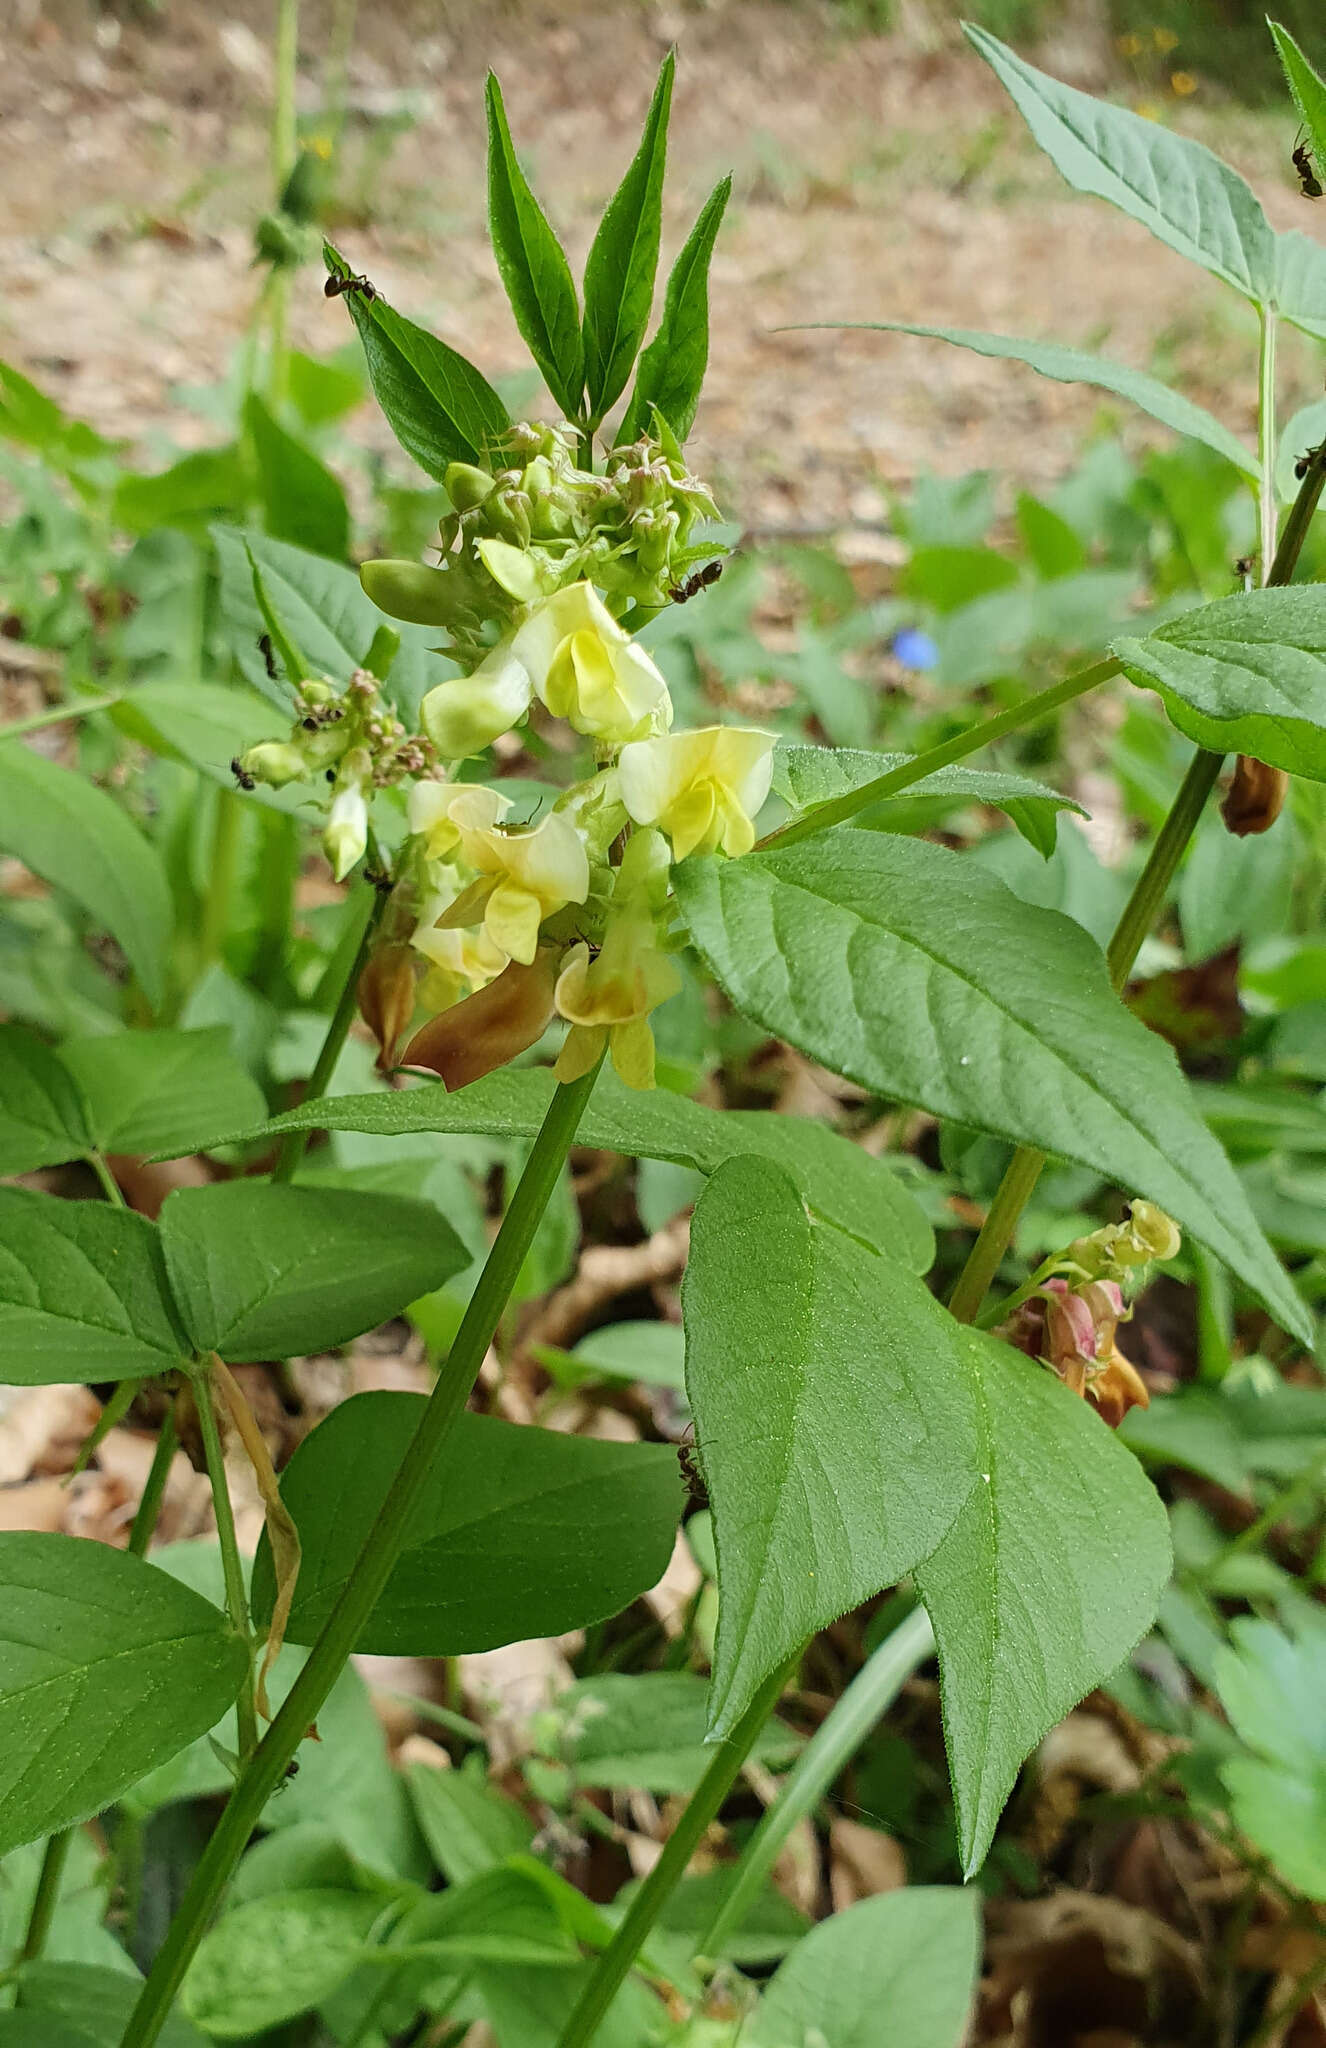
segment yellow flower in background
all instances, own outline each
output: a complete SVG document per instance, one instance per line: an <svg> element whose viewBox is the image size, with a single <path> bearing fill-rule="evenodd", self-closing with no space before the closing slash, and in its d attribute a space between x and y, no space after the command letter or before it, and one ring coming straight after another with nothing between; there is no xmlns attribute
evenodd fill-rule
<svg viewBox="0 0 1326 2048"><path fill-rule="evenodd" d="M573 1025L555 1068L560 1081L575 1080L594 1065L607 1043L616 1072L631 1088L648 1089L654 1085L655 1049L649 1014L682 987L677 967L659 945L657 916L665 901L670 863L666 843L658 832L647 831L631 836L617 874L602 946L595 958L587 944L575 945L564 960L555 989L556 1010Z"/></svg>
<svg viewBox="0 0 1326 2048"><path fill-rule="evenodd" d="M624 747L618 762L619 788L626 810L637 823L658 826L670 838L676 859L718 848L735 857L748 852L755 841L754 820L769 793L775 735L754 728L714 727L638 741Z"/></svg>
<svg viewBox="0 0 1326 2048"><path fill-rule="evenodd" d="M566 720L579 733L613 746L640 738L652 731L665 731L671 722L671 704L664 679L652 660L617 623L589 582L581 581L551 595L533 607L511 641L511 652L529 674L533 690L553 715Z"/></svg>
<svg viewBox="0 0 1326 2048"><path fill-rule="evenodd" d="M410 799L410 828L423 838L426 858L450 863L458 856L476 878L453 900L438 922L443 929L482 925L485 936L507 958L531 965L542 920L569 904L584 902L589 890L589 862L584 843L569 819L556 811L530 828L506 828L502 822L512 806L510 799L486 785L416 784Z"/></svg>
<svg viewBox="0 0 1326 2048"><path fill-rule="evenodd" d="M1140 54L1142 46L1140 38L1135 34L1130 32L1119 36L1116 40L1116 48L1119 54L1126 59L1134 59Z"/></svg>
<svg viewBox="0 0 1326 2048"><path fill-rule="evenodd" d="M1198 88L1198 79L1191 73L1184 70L1175 70L1170 77L1170 86L1176 96L1186 97L1195 93Z"/></svg>
<svg viewBox="0 0 1326 2048"><path fill-rule="evenodd" d="M1164 27L1155 27L1152 32L1152 40L1155 48L1163 54L1171 53L1179 44L1179 35L1171 29Z"/></svg>

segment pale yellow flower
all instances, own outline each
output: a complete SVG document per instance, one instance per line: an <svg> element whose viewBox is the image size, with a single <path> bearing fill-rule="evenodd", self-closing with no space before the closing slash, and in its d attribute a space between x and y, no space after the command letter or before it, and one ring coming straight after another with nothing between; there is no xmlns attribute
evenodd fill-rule
<svg viewBox="0 0 1326 2048"><path fill-rule="evenodd" d="M629 815L640 824L657 825L669 836L676 859L720 848L732 857L746 853L754 843L754 820L770 789L775 735L756 729L720 726L639 741L623 748L618 764L620 793Z"/></svg>
<svg viewBox="0 0 1326 2048"><path fill-rule="evenodd" d="M671 721L671 705L664 679L651 659L618 624L588 581L564 588L533 606L512 640L512 654L527 671L536 694L555 717L565 719L577 732L613 746L667 729Z"/></svg>
<svg viewBox="0 0 1326 2048"><path fill-rule="evenodd" d="M424 731L444 761L458 761L481 752L527 715L534 690L528 671L514 655L510 635L495 647L471 675L443 681L426 693L420 704L420 720Z"/></svg>
<svg viewBox="0 0 1326 2048"><path fill-rule="evenodd" d="M669 860L666 846L658 832L643 832L629 840L617 878L602 946L595 958L587 944L576 945L566 957L556 984L555 1001L558 1013L573 1025L555 1068L559 1079L567 1082L590 1070L608 1044L616 1072L631 1087L644 1090L654 1085L655 1047L648 1014L678 991L682 982L675 964L659 947L656 917L666 895Z"/></svg>
<svg viewBox="0 0 1326 2048"><path fill-rule="evenodd" d="M488 786L420 783L410 792L410 827L423 838L426 858L450 863L459 858L476 878L453 900L440 921L444 929L481 925L488 939L506 957L529 965L534 959L539 928L544 919L570 903L583 903L589 891L589 865L584 843L568 818L555 811L530 828L504 828L502 821L511 807L510 799Z"/></svg>
<svg viewBox="0 0 1326 2048"><path fill-rule="evenodd" d="M367 839L368 809L362 789L356 783L340 790L334 797L323 834L323 847L337 881L342 881L365 852Z"/></svg>
<svg viewBox="0 0 1326 2048"><path fill-rule="evenodd" d="M412 938L412 947L430 963L430 970L421 993L430 1008L440 1009L463 993L474 992L495 978L507 964L507 956L497 947L482 927L470 929L439 927L436 920L448 912L455 897L439 894L427 902Z"/></svg>

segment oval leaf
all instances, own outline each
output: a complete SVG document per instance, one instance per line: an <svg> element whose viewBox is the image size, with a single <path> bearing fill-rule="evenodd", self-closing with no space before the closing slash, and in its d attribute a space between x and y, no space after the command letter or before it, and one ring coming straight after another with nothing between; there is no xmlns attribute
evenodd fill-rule
<svg viewBox="0 0 1326 2048"><path fill-rule="evenodd" d="M185 2011L207 2034L220 2039L247 2040L319 2004L347 1977L368 1948L371 1929L384 1910L381 1898L340 1890L306 1890L256 1900L234 1907L204 1936L185 1979L181 1996Z"/></svg>
<svg viewBox="0 0 1326 2048"><path fill-rule="evenodd" d="M312 451L283 428L257 392L250 392L244 407L244 425L255 454L267 530L272 536L342 563L349 546L349 513L342 485Z"/></svg>
<svg viewBox="0 0 1326 2048"><path fill-rule="evenodd" d="M175 1368L189 1348L175 1317L156 1226L134 1213L95 1202L66 1201L27 1190L0 1188L0 1383L28 1386L151 1376Z"/></svg>
<svg viewBox="0 0 1326 2048"><path fill-rule="evenodd" d="M188 1147L225 1124L236 1124L261 1114L266 1102L261 1089L229 1051L229 1033L223 1026L193 1031L136 1031L67 1042L60 1055L86 1095L94 1143L102 1152L143 1154Z"/></svg>
<svg viewBox="0 0 1326 2048"><path fill-rule="evenodd" d="M942 768L856 814L858 825L888 827L890 814L904 807L909 818L935 816L964 804L978 804L1003 811L1026 840L1047 857L1056 850L1058 813L1067 810L1086 816L1081 806L1043 783L1026 776L956 765ZM857 790L905 765L913 757L857 749L781 746L775 754L774 787L799 812Z"/></svg>
<svg viewBox="0 0 1326 2048"><path fill-rule="evenodd" d="M669 51L662 65L638 151L604 213L587 258L584 276L584 340L586 385L591 416L600 419L623 390L644 335L651 309L659 249L669 115L675 68L675 52Z"/></svg>
<svg viewBox="0 0 1326 2048"><path fill-rule="evenodd" d="M1129 1014L1110 988L1103 957L1089 936L1064 916L1023 903L976 861L922 841L837 828L785 849L738 859L692 858L673 873L676 892L696 943L732 1000L749 1016L811 1057L880 1095L1097 1169L1127 1191L1155 1201L1235 1271L1287 1329L1311 1341L1304 1308L1261 1234L1228 1159L1198 1117L1172 1051Z"/></svg>
<svg viewBox="0 0 1326 2048"><path fill-rule="evenodd" d="M80 1088L65 1064L33 1033L18 1025L0 1025L0 1175L16 1175L83 1156L94 1143L88 1124L88 1110Z"/></svg>
<svg viewBox="0 0 1326 2048"><path fill-rule="evenodd" d="M1174 725L1199 744L1214 751L1244 753L1314 780L1326 780L1326 584L1306 584L1257 590L1195 608L1162 625L1144 639L1117 639L1112 649L1134 683L1158 692Z"/></svg>
<svg viewBox="0 0 1326 2048"><path fill-rule="evenodd" d="M233 1182L172 1192L161 1211L161 1244L180 1313L195 1347L237 1363L276 1359L332 1348L387 1320L412 1300L435 1290L471 1262L470 1254L432 1205L390 1195Z"/></svg>
<svg viewBox="0 0 1326 2048"><path fill-rule="evenodd" d="M170 891L159 856L115 800L84 777L52 763L19 741L0 745L0 847L54 887L70 896L95 924L109 931L123 950L153 1008L159 1008L165 992L167 954L173 925Z"/></svg>
<svg viewBox="0 0 1326 2048"><path fill-rule="evenodd" d="M489 224L494 256L519 328L556 402L572 420L580 414L584 381L584 351L576 292L566 258L520 167L510 133L499 82L491 71L487 79Z"/></svg>
<svg viewBox="0 0 1326 2048"><path fill-rule="evenodd" d="M0 1852L96 1814L159 1764L216 1724L239 1692L248 1653L220 1610L149 1563L98 1543L60 1535L12 1533L0 1535L0 1585L5 1590L0 1625Z"/></svg>
<svg viewBox="0 0 1326 2048"><path fill-rule="evenodd" d="M600 1079L578 1128L578 1143L635 1156L667 1160L709 1175L729 1157L751 1155L773 1159L796 1181L810 1207L826 1219L920 1273L934 1260L934 1236L918 1205L887 1166L824 1125L810 1119L756 1111L715 1110L660 1089L648 1093L628 1090L607 1072ZM340 1129L390 1136L428 1131L532 1139L543 1123L555 1085L549 1071L502 1069L451 1095L439 1086L327 1099L291 1112L242 1136L275 1136L292 1129Z"/></svg>
<svg viewBox="0 0 1326 2048"><path fill-rule="evenodd" d="M24 2010L40 2015L51 2024L71 2027L101 2048L117 2048L137 2003L142 1981L132 1969L110 1968L72 1962L46 1961L24 1966L21 1979ZM159 2048L205 2048L204 2038L183 2018L173 2014L165 2020L159 2038ZM42 2048L55 2048L55 2043L42 2038Z"/></svg>
<svg viewBox="0 0 1326 2048"><path fill-rule="evenodd" d="M957 1889L910 1888L863 1900L814 1927L777 1971L745 2030L751 2048L781 2048L817 2037L828 2048L878 2048L882 2015L887 2015L888 2037L909 2048L958 2048L966 2038L981 1951L976 1894Z"/></svg>
<svg viewBox="0 0 1326 2048"><path fill-rule="evenodd" d="M962 1334L976 1392L980 1432L979 1471L961 1515L938 1549L916 1568L916 1583L934 1626L939 1652L944 1720L965 1874L979 1868L1021 1763L1040 1738L1089 1691L1112 1674L1150 1625L1171 1567L1168 1525L1162 1505L1136 1460L1089 1406L1044 1369L989 1335L968 1330Z"/></svg>
<svg viewBox="0 0 1326 2048"><path fill-rule="evenodd" d="M356 1646L380 1654L439 1656L476 1652L589 1624L617 1613L659 1580L669 1561L682 1502L677 1458L670 1446L606 1443L462 1413L431 1473L427 1492L411 1522L405 1549ZM341 1593L418 1427L426 1399L401 1393L368 1393L339 1404L300 1445L282 1475L281 1494L299 1530L304 1555L286 1634L291 1642L312 1643ZM271 1554L264 1536L254 1570L254 1612L265 1621L274 1599Z"/></svg>
<svg viewBox="0 0 1326 2048"><path fill-rule="evenodd" d="M1267 303L1275 291L1275 239L1259 203L1244 179L1201 144L1173 133L1161 124L1060 83L1024 61L987 31L965 23L965 33L1010 94L1036 140L1073 188L1105 199L1149 229L1156 237L1256 302Z"/></svg>
<svg viewBox="0 0 1326 2048"><path fill-rule="evenodd" d="M729 1733L763 1680L816 1631L906 1573L942 1539L971 1485L975 1441L970 1390L957 1325L917 1278L810 1219L795 1186L777 1167L749 1158L731 1160L715 1174L696 1207L683 1294L688 1398L695 1416L697 1447L713 1511L720 1598L710 1706L712 1736Z"/></svg>
<svg viewBox="0 0 1326 2048"><path fill-rule="evenodd" d="M731 191L731 176L722 179L705 204L669 275L662 318L656 335L640 359L631 400L618 432L618 441L627 442L651 431L652 410L656 409L680 442L685 440L693 424L708 359L708 279L713 248Z"/></svg>

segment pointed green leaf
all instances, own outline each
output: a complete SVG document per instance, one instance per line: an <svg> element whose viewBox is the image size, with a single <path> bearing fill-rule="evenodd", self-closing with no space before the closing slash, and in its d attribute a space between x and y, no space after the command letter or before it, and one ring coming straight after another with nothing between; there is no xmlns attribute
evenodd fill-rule
<svg viewBox="0 0 1326 2048"><path fill-rule="evenodd" d="M244 423L256 457L267 531L274 537L339 562L345 561L349 544L349 514L343 487L312 450L285 430L257 392L250 392L244 408Z"/></svg>
<svg viewBox="0 0 1326 2048"><path fill-rule="evenodd" d="M584 381L584 350L576 292L566 257L519 164L508 125L499 81L490 71L487 82L489 226L494 255L519 328L556 402L572 420L580 414Z"/></svg>
<svg viewBox="0 0 1326 2048"><path fill-rule="evenodd" d="M694 420L708 359L709 325L708 292L710 260L731 190L731 175L720 181L705 204L669 275L662 318L657 332L640 359L630 403L617 435L624 443L651 431L651 409L656 409L681 443L687 438Z"/></svg>
<svg viewBox="0 0 1326 2048"><path fill-rule="evenodd" d="M1047 378L1066 383L1084 383L1123 397L1172 430L1207 445L1254 480L1259 473L1256 457L1216 416L1152 376L1128 366L1064 345L959 328L930 326L896 321L813 323L862 330L899 333L944 341L990 358L1020 361Z"/></svg>
<svg viewBox="0 0 1326 2048"><path fill-rule="evenodd" d="M167 956L173 924L170 890L160 858L117 801L80 774L56 765L18 740L0 745L0 848L75 901L93 923L109 931L121 947L154 1010L160 1007L165 992Z"/></svg>
<svg viewBox="0 0 1326 2048"><path fill-rule="evenodd" d="M675 53L670 50L662 65L638 151L604 213L587 258L584 276L584 340L586 384L591 417L601 418L623 390L641 344L651 311L659 248L669 115L675 68Z"/></svg>
<svg viewBox="0 0 1326 2048"><path fill-rule="evenodd" d="M1173 133L1162 125L1070 87L1032 67L985 30L966 23L965 33L1013 98L1038 143L1074 189L1102 197L1148 228L1156 237L1256 302L1269 303L1275 286L1275 239L1259 203L1244 179L1202 145Z"/></svg>
<svg viewBox="0 0 1326 2048"><path fill-rule="evenodd" d="M357 1649L384 1654L442 1656L482 1651L531 1637L553 1636L615 1615L660 1579L670 1558L682 1501L677 1459L670 1445L608 1443L462 1413L434 1467L426 1494L412 1517L403 1553L358 1640ZM425 1404L423 1396L369 1392L339 1404L299 1446L282 1475L281 1492L300 1532L303 1555L287 1635L292 1642L313 1643L344 1587L417 1429ZM268 1617L275 1589L270 1552L264 1536L254 1571L254 1615Z"/></svg>
<svg viewBox="0 0 1326 2048"><path fill-rule="evenodd" d="M174 1191L163 1205L160 1222L162 1246L179 1310L194 1346L236 1362L276 1359L333 1348L385 1321L414 1299L435 1290L471 1262L469 1253L432 1205L395 1196L237 1181Z"/></svg>
<svg viewBox="0 0 1326 2048"><path fill-rule="evenodd" d="M1294 37L1278 21L1267 21L1285 72L1292 96L1308 135L1308 145L1315 163L1318 179L1322 182L1322 167L1326 165L1326 83L1307 59Z"/></svg>
<svg viewBox="0 0 1326 2048"><path fill-rule="evenodd" d="M788 2048L788 2044L818 2040L827 2048L878 2048L884 2015L888 2038L907 2048L959 2048L967 2038L981 1953L976 1893L956 1889L914 1887L865 1899L815 1926L777 1971L742 2033L750 2048Z"/></svg>
<svg viewBox="0 0 1326 2048"><path fill-rule="evenodd" d="M362 345L375 395L400 444L428 475L440 482L450 461L479 462L511 423L500 397L475 366L441 340L396 311L382 297L353 292L344 295ZM328 244L323 251L332 276L349 276L349 267Z"/></svg>
<svg viewBox="0 0 1326 2048"><path fill-rule="evenodd" d="M66 1065L33 1033L19 1025L0 1025L0 1175L17 1175L85 1155L94 1142L89 1129L87 1105L78 1084Z"/></svg>
<svg viewBox="0 0 1326 2048"><path fill-rule="evenodd" d="M1153 1620L1170 1568L1168 1525L1161 1503L1137 1462L1085 1401L1072 1394L1048 1371L981 1331L962 1334L977 1397L980 1437L977 1477L957 1522L914 1575L935 1630L939 1651L944 1720L964 1868L969 1876L983 1861L1003 1806L1023 1760L1042 1736L1090 1690L1116 1669Z"/></svg>
<svg viewBox="0 0 1326 2048"><path fill-rule="evenodd" d="M1280 317L1319 339L1326 339L1326 245L1295 230L1279 233L1276 239L1276 304Z"/></svg>
<svg viewBox="0 0 1326 2048"><path fill-rule="evenodd" d="M153 1565L95 1542L60 1535L0 1534L0 1852L98 1813L156 1766L217 1723L237 1695L249 1654L218 1609Z"/></svg>
<svg viewBox="0 0 1326 2048"><path fill-rule="evenodd" d="M340 1985L370 1948L369 1934L384 1911L381 1896L340 1890L307 1890L251 1901L231 1908L204 1937L191 1964L180 1996L185 2012L208 2034L217 2039L246 2041L318 2005Z"/></svg>
<svg viewBox="0 0 1326 2048"><path fill-rule="evenodd" d="M891 829L890 812L919 822L913 829L964 804L978 804L1003 811L1032 846L1047 856L1056 849L1058 813L1067 810L1086 815L1082 807L1045 784L1025 776L956 765L941 769L860 813L856 824ZM800 812L855 790L907 763L909 756L854 749L780 746L775 755L773 787Z"/></svg>
<svg viewBox="0 0 1326 2048"><path fill-rule="evenodd" d="M1157 690L1174 725L1200 745L1217 752L1246 753L1298 775L1326 781L1326 584L1300 584L1249 592L1198 607L1164 623L1144 639L1120 638L1111 648L1135 685Z"/></svg>
<svg viewBox="0 0 1326 2048"><path fill-rule="evenodd" d="M261 1112L266 1103L261 1089L229 1051L229 1033L223 1026L193 1031L137 1031L67 1042L60 1056L83 1089L89 1107L92 1141L102 1152L144 1154L189 1146L224 1124L238 1124Z"/></svg>
<svg viewBox="0 0 1326 2048"><path fill-rule="evenodd" d="M975 1444L971 1396L958 1326L917 1278L811 1219L794 1184L775 1165L748 1158L731 1160L714 1175L696 1207L683 1294L688 1396L695 1418L696 1446L713 1512L720 1598L710 1708L712 1737L728 1734L762 1682L814 1632L907 1572L940 1541L971 1487Z"/></svg>
<svg viewBox="0 0 1326 2048"><path fill-rule="evenodd" d="M880 1095L1095 1168L1127 1191L1156 1201L1230 1266L1288 1329L1308 1337L1306 1312L1259 1230L1230 1162L1198 1117L1171 1050L1130 1015L1110 988L1102 955L1087 934L1061 915L1023 903L977 861L918 840L836 828L796 845L735 860L693 858L673 872L676 892L696 945L742 1012L818 1061Z"/></svg>
<svg viewBox="0 0 1326 2048"><path fill-rule="evenodd" d="M756 1111L718 1111L660 1089L647 1093L628 1090L610 1074L603 1074L578 1128L578 1143L634 1156L667 1160L709 1175L729 1157L751 1154L782 1165L816 1213L918 1272L926 1271L934 1257L934 1235L915 1201L888 1167L824 1125L809 1119ZM250 1132L225 1132L225 1138L279 1135L290 1129L341 1129L391 1136L428 1131L531 1139L538 1133L556 1085L549 1071L502 1069L451 1095L439 1086L327 1099L290 1112Z"/></svg>
<svg viewBox="0 0 1326 2048"><path fill-rule="evenodd" d="M188 1346L175 1318L156 1227L141 1216L97 1202L73 1202L26 1190L0 1188L0 1384L36 1385L147 1377L175 1368Z"/></svg>

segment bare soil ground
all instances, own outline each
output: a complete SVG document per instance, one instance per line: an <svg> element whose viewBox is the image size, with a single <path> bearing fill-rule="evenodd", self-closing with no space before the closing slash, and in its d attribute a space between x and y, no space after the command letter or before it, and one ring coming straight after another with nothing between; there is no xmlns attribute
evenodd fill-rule
<svg viewBox="0 0 1326 2048"><path fill-rule="evenodd" d="M1186 377L1189 389L1246 431L1252 418L1251 315L1109 207L1067 194L945 12L906 11L891 35L848 33L834 12L775 0L722 0L692 9L661 4L383 6L361 4L349 72L352 115L346 138L352 217L337 230L348 253L402 308L431 323L494 374L521 367L521 352L483 235L482 73L490 62L502 76L517 137L576 260L633 146L656 64L671 41L680 48L668 233L673 248L714 178L733 168L736 195L714 268L712 370L695 452L744 516L761 528L817 527L871 514L877 484L989 465L1034 480L1062 472L1101 400L940 345L880 334L779 332L795 322L897 318L1055 336ZM251 223L269 201L270 17L247 0L165 0L160 13L120 16L20 0L5 29L0 80L0 348L75 412L151 451L162 427L178 442L208 435L172 403L172 387L222 377L254 300ZM1215 105L1204 92L1161 111L1236 157L1281 223L1304 224L1288 165L1288 125ZM1036 53L1047 67L1088 87L1124 89L1090 10ZM344 343L347 323L309 270L295 288L293 335L315 352ZM306 10L300 90L306 112L319 107L329 24ZM379 172L366 169L383 116L408 119ZM370 439L383 430L368 408L352 430Z"/></svg>

